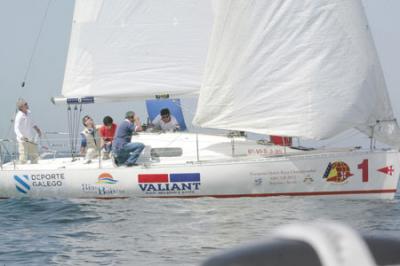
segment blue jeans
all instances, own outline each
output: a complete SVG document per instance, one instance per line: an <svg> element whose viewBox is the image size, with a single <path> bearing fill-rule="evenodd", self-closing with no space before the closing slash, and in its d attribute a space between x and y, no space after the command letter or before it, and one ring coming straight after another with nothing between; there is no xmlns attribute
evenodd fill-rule
<svg viewBox="0 0 400 266"><path fill-rule="evenodd" d="M109 143L104 144L103 148L105 152L110 153L112 149L112 143L111 142L107 142Z"/></svg>
<svg viewBox="0 0 400 266"><path fill-rule="evenodd" d="M122 149L115 150L116 158L117 162L119 165L124 164L129 166L135 164L137 160L144 148L144 144L140 143L126 143L122 148Z"/></svg>

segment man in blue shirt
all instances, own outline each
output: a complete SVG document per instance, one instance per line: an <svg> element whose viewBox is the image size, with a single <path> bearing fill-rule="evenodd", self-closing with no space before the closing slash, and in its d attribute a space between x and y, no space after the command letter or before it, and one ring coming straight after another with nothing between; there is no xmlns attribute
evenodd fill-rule
<svg viewBox="0 0 400 266"><path fill-rule="evenodd" d="M134 115L136 114L132 111L128 111L125 117L126 119L118 126L116 135L113 144L113 150L115 157L115 162L118 166L124 164L129 167L136 165L136 162L141 153L144 148L144 144L140 143L135 143L131 142L131 138L134 133L142 131L142 129L139 117Z"/></svg>

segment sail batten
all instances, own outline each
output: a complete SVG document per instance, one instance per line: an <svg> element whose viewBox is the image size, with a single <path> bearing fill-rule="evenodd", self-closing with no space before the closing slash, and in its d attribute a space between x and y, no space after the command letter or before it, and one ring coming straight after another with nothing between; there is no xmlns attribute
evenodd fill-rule
<svg viewBox="0 0 400 266"><path fill-rule="evenodd" d="M332 137L346 130L356 127L365 133L378 120L389 120L394 118L383 75L361 2L357 0L302 0L273 0L269 1L257 0L226 0L216 2L214 22L208 57L197 110L193 123L201 127L251 131L257 133L273 135L296 136L314 139L324 139Z"/></svg>

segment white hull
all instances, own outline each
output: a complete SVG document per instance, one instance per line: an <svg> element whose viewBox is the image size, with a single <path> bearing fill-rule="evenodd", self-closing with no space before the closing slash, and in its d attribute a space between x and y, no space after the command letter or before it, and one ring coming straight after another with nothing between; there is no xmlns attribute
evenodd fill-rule
<svg viewBox="0 0 400 266"><path fill-rule="evenodd" d="M237 157L221 161L198 161L164 164L158 163L141 165L134 167L113 167L110 162L103 162L101 169L96 162L85 166L82 161L72 162L68 159L56 159L42 160L39 165L19 165L15 167L10 163L4 166L0 173L0 197L4 198L29 196L30 197L93 198L156 197L256 197L283 196L332 196L362 198L377 198L392 199L396 193L400 166L399 153L394 151L376 151L372 152L350 151L331 151L317 152L313 151L281 156L263 157Z"/></svg>

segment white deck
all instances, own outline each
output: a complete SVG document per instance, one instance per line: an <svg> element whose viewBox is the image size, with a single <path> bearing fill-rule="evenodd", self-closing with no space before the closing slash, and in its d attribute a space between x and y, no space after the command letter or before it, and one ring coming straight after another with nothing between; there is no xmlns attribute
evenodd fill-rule
<svg viewBox="0 0 400 266"><path fill-rule="evenodd" d="M198 161L205 162L214 162L253 161L261 158L274 157L285 155L311 153L285 147L269 144L259 144L254 140L249 140L244 137L232 137L201 134L196 134L184 132L176 132L174 133L143 133L133 136L133 141L140 142L145 144L145 148L138 160L139 167L147 167L169 165L180 165L191 164ZM74 159L70 158L55 158L41 159L38 164L19 164L16 160L3 165L3 170L31 170L54 169L108 169L115 168L110 159L106 160L97 158L93 159L91 163L87 164L82 156ZM152 157L150 151L155 148L178 148L182 149L182 155L169 157ZM196 137L198 141L196 145Z"/></svg>

